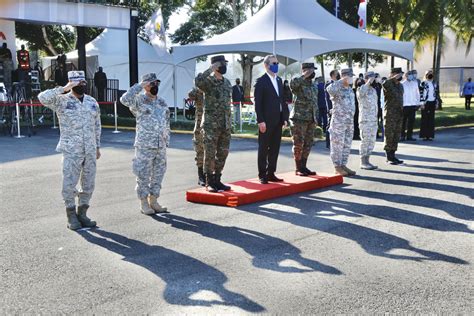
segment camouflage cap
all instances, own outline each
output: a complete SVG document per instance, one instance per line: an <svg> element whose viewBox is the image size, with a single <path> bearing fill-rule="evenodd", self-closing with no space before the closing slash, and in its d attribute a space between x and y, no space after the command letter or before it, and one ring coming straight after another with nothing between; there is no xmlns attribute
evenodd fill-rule
<svg viewBox="0 0 474 316"><path fill-rule="evenodd" d="M161 82L157 77L155 73L150 73L143 75L141 78L142 81L145 82L152 82L156 81Z"/></svg>
<svg viewBox="0 0 474 316"><path fill-rule="evenodd" d="M304 69L317 69L317 67L315 67L314 63L302 63L302 64L301 68Z"/></svg>
<svg viewBox="0 0 474 316"><path fill-rule="evenodd" d="M86 80L84 71L69 71L68 74L68 80L74 82L79 82L84 81Z"/></svg>
<svg viewBox="0 0 474 316"><path fill-rule="evenodd" d="M211 64L213 64L220 61L224 62L228 62L225 58L225 56L223 55L219 55L217 56L213 56L211 59Z"/></svg>
<svg viewBox="0 0 474 316"><path fill-rule="evenodd" d="M403 73L402 68L398 67L394 68L391 68L391 73L394 74L403 74L404 72Z"/></svg>
<svg viewBox="0 0 474 316"><path fill-rule="evenodd" d="M365 74L365 78L375 78L376 74L374 73L376 72L370 71L366 73Z"/></svg>
<svg viewBox="0 0 474 316"><path fill-rule="evenodd" d="M351 76L355 76L354 75L352 68L345 68L347 69L342 69L341 72L341 77L348 76L353 77Z"/></svg>

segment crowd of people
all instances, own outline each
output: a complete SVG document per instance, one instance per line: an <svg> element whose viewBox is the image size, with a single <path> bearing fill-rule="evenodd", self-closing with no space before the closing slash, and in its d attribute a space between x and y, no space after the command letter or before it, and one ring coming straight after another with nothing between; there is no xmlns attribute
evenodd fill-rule
<svg viewBox="0 0 474 316"><path fill-rule="evenodd" d="M360 140L360 168L370 170L378 169L369 160L375 145L382 114L384 123L386 162L395 165L404 163L396 157L399 140L413 140L413 124L415 112L421 107L422 113L420 136L428 141L434 138L434 115L439 97L432 71L427 71L423 82L418 81L415 69L404 73L401 68L392 68L388 78L381 78L379 74L369 71L355 80L352 68L330 71L331 80L325 83L322 77L316 78L314 63L302 63L300 75L285 83L278 75L279 65L276 56L267 55L263 62L265 73L257 79L254 89L256 115L258 127L258 146L257 165L259 182L263 185L284 180L276 176L283 127L290 127L293 143L292 151L295 164L295 175L304 177L318 174L307 166L318 123L327 132L331 158L336 174L343 176L355 175L356 171L349 169L348 162L356 123ZM84 227L93 227L97 224L86 216L95 183L96 160L100 158L100 140L101 130L99 105L95 99L85 94L87 82L83 71L69 71L67 84L40 93L38 97L42 104L56 111L60 122L61 133L57 150L63 153L63 195L69 228L74 230ZM198 183L212 193L228 191L233 189L221 181L229 149L233 122L231 104L243 102L243 91L238 80L234 88L225 76L228 67L224 55L211 57L211 66L195 78L195 86L189 93L189 97L195 101L196 110L193 142L198 173ZM160 81L154 73L143 75L140 82L134 85L120 98L121 103L128 107L136 118L135 157L132 163L132 170L136 178L136 190L141 212L147 215L168 211L158 201L166 168L167 157L166 150L170 142L170 112L167 103L159 95ZM75 187L80 182L82 186L78 192Z"/></svg>

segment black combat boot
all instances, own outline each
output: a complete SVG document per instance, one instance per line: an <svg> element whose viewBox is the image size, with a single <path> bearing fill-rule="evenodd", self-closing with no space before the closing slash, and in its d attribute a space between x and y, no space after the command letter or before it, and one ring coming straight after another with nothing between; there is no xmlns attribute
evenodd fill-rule
<svg viewBox="0 0 474 316"><path fill-rule="evenodd" d="M397 164L395 160L394 153L394 151L388 150L386 150L386 159L387 163L394 165L396 165Z"/></svg>
<svg viewBox="0 0 474 316"><path fill-rule="evenodd" d="M215 175L210 173L209 172L206 176L207 181L206 183L207 189L208 191L213 193L222 192L223 190L219 188L215 180Z"/></svg>
<svg viewBox="0 0 474 316"><path fill-rule="evenodd" d="M206 186L206 178L202 167L199 167L198 170L198 185L201 186Z"/></svg>
<svg viewBox="0 0 474 316"><path fill-rule="evenodd" d="M76 207L67 207L66 210L67 218L68 222L67 227L72 230L77 230L82 228L82 226L77 217L76 211Z"/></svg>
<svg viewBox="0 0 474 316"><path fill-rule="evenodd" d="M308 172L307 174L305 170L303 170L302 166L302 162L301 160L297 160L295 159L296 168L295 173L296 175L301 176L308 176Z"/></svg>
<svg viewBox="0 0 474 316"><path fill-rule="evenodd" d="M392 151L393 157L394 160L396 164L401 164L405 163L403 161L398 159L395 155L395 151Z"/></svg>
<svg viewBox="0 0 474 316"><path fill-rule="evenodd" d="M96 226L96 222L87 217L87 211L89 207L89 205L83 204L84 205L80 205L77 209L77 217L83 228L84 227L90 227L88 228L94 227Z"/></svg>
<svg viewBox="0 0 474 316"><path fill-rule="evenodd" d="M215 178L216 184L219 188L221 190L226 191L230 191L231 189L231 187L226 185L221 182L221 174L215 174Z"/></svg>
<svg viewBox="0 0 474 316"><path fill-rule="evenodd" d="M316 172L312 171L311 170L307 168L307 159L302 159L301 162L302 166L302 170L304 171L309 175L316 175Z"/></svg>

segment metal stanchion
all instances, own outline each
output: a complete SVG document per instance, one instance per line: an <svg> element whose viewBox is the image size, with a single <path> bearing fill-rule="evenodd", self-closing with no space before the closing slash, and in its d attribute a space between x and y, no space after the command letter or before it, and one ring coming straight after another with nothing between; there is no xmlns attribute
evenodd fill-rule
<svg viewBox="0 0 474 316"><path fill-rule="evenodd" d="M57 112L53 111L53 125L52 129L58 129L58 126L56 124L56 113Z"/></svg>
<svg viewBox="0 0 474 316"><path fill-rule="evenodd" d="M20 113L19 104L17 101L16 106L16 113L17 129L17 136L14 137L16 138L23 138L26 136L21 135L20 128Z"/></svg>
<svg viewBox="0 0 474 316"><path fill-rule="evenodd" d="M240 133L242 133L242 125L243 127L242 120L242 102L239 102L239 113L240 119L239 117L240 129Z"/></svg>
<svg viewBox="0 0 474 316"><path fill-rule="evenodd" d="M114 114L115 126L115 130L111 133L118 134L116 133L120 133L122 132L118 131L118 124L117 119L118 121L117 106L117 101L115 101L114 104Z"/></svg>

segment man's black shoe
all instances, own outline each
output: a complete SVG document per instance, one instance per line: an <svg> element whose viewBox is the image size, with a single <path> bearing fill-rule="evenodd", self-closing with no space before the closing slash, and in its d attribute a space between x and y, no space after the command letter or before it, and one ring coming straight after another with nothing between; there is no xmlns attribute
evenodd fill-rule
<svg viewBox="0 0 474 316"><path fill-rule="evenodd" d="M267 177L266 177L269 182L283 182L284 180L275 176L275 174L268 174Z"/></svg>
<svg viewBox="0 0 474 316"><path fill-rule="evenodd" d="M411 137L409 138L405 139L408 141L417 141L417 139Z"/></svg>
<svg viewBox="0 0 474 316"><path fill-rule="evenodd" d="M262 184L268 184L268 180L266 176L264 177L259 177L259 182Z"/></svg>

